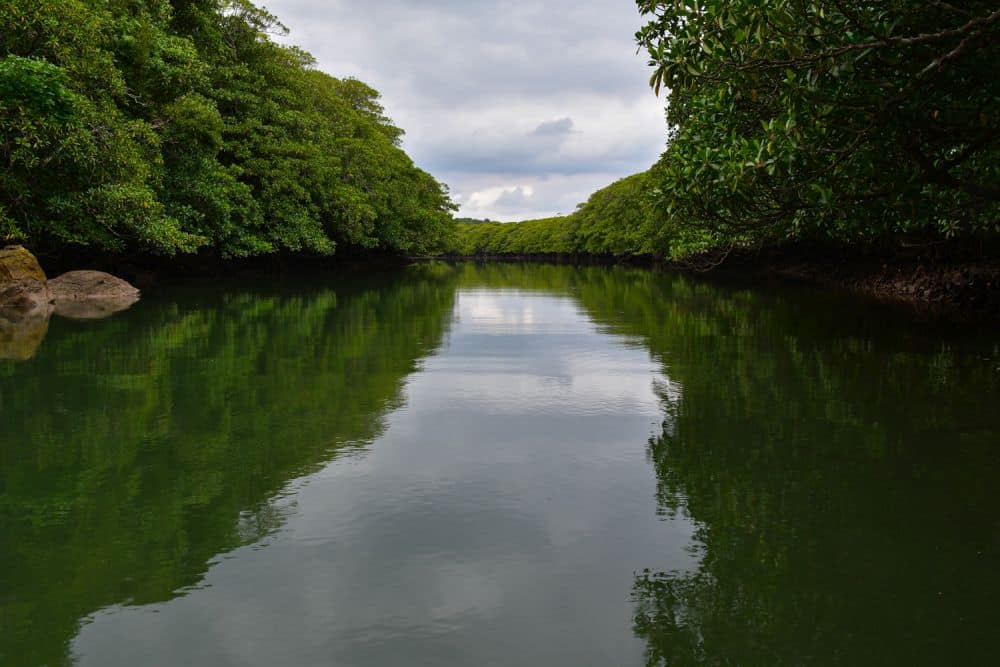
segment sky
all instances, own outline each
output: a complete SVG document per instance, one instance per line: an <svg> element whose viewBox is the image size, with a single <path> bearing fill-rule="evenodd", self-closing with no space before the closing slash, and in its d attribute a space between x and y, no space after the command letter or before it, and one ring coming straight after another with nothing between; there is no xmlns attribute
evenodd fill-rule
<svg viewBox="0 0 1000 667"><path fill-rule="evenodd" d="M316 57L321 69L336 77L356 77L380 91L388 114L406 133L404 147L418 165L449 186L460 216L512 221L570 213L594 191L652 165L664 148L666 135L662 100L655 98L648 85L649 74L643 54L638 54L633 35L642 22L633 0L527 0L491 2L472 0L265 0L261 3L291 30L282 41L302 46Z"/></svg>

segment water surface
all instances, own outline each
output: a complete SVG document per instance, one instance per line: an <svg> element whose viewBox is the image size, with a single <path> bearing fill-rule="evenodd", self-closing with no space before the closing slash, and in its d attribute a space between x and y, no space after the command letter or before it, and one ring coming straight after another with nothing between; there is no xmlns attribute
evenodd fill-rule
<svg viewBox="0 0 1000 667"><path fill-rule="evenodd" d="M83 323L54 319L34 359L0 362L0 665L731 665L990 664L998 651L1000 563L1000 346L993 331L937 325L880 307L797 287L732 288L635 268L434 264L388 275L244 285L164 288L110 321Z"/></svg>

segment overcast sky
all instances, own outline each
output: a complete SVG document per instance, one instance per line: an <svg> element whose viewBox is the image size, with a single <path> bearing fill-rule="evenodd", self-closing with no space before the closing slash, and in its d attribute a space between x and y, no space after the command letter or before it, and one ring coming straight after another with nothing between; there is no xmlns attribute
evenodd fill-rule
<svg viewBox="0 0 1000 667"><path fill-rule="evenodd" d="M292 30L285 40L303 47L317 57L321 69L337 77L355 76L381 91L388 113L407 133L403 146L419 165L449 185L463 215L513 221L570 212L593 192L618 178L647 169L662 151L666 135L662 104L650 91L644 56L637 55L633 36L641 21L633 0L524 0L491 2L470 0L263 0L263 4Z"/></svg>

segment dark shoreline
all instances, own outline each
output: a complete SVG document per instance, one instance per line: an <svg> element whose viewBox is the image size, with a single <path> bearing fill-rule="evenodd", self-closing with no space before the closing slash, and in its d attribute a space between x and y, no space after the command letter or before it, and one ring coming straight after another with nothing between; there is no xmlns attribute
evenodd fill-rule
<svg viewBox="0 0 1000 667"><path fill-rule="evenodd" d="M843 254L832 253L822 248L804 248L774 249L750 255L736 256L729 259L712 272L728 280L741 277L776 280L817 285L826 288L849 292L886 303L902 305L923 314L936 315L958 320L981 321L1000 321L1000 255L950 248L923 247L919 248L901 248L890 251Z"/></svg>
<svg viewBox="0 0 1000 667"><path fill-rule="evenodd" d="M228 259L212 254L166 257L152 255L126 258L120 256L91 254L37 255L50 278L69 270L88 269L105 271L124 278L144 290L171 283L205 279L307 276L321 273L342 274L395 271L409 263L429 261L524 262L584 265L623 265L681 272L709 280L760 286L775 281L817 285L907 307L924 314L971 321L1000 321L1000 249L940 244L906 248L860 250L854 247L813 246L799 245L729 253L726 257L705 256L681 263L648 256L627 256L564 254L458 256L454 255L410 257L375 253L357 253L327 257L288 253L241 259Z"/></svg>
<svg viewBox="0 0 1000 667"><path fill-rule="evenodd" d="M686 262L665 261L651 256L625 257L582 255L506 255L450 256L419 259L441 259L454 261L544 262L561 264L620 265L653 267L694 275L708 280L761 286L775 282L809 284L846 292L890 304L901 305L920 313L964 321L1000 321L1000 252L979 247L940 245L859 250L855 248L798 245L751 251L733 252L723 257L705 256Z"/></svg>
<svg viewBox="0 0 1000 667"><path fill-rule="evenodd" d="M156 255L142 255L127 257L110 254L62 254L56 255L39 252L35 255L50 279L70 270L92 270L103 271L122 278L142 289L154 288L159 286L200 280L229 279L253 279L288 276L307 276L325 273L333 274L366 273L397 270L411 261L405 256L375 253L367 254L339 254L335 256L320 256L312 254L282 253L245 258L225 258L212 252L168 257Z"/></svg>

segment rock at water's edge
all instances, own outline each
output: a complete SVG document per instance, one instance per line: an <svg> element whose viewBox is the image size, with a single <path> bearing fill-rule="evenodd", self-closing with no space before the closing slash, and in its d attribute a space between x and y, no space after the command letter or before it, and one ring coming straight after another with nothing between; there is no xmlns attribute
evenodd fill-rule
<svg viewBox="0 0 1000 667"><path fill-rule="evenodd" d="M55 311L57 315L75 319L99 319L127 309L139 300L140 291L128 282L104 272L84 270L86 271L71 271L49 281L48 285L55 302Z"/></svg>
<svg viewBox="0 0 1000 667"><path fill-rule="evenodd" d="M46 280L45 274L33 254L21 246L8 246L0 250L0 309L5 309L22 312L32 311L36 309L49 310L52 299Z"/></svg>

